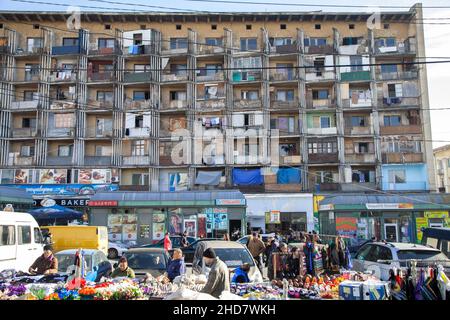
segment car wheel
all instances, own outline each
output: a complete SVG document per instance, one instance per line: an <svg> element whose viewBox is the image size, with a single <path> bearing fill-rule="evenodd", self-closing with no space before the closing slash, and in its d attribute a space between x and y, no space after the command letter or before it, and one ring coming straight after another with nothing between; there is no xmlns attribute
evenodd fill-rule
<svg viewBox="0 0 450 320"><path fill-rule="evenodd" d="M116 250L117 249L112 248L108 249L108 259L116 259L118 256L118 251Z"/></svg>

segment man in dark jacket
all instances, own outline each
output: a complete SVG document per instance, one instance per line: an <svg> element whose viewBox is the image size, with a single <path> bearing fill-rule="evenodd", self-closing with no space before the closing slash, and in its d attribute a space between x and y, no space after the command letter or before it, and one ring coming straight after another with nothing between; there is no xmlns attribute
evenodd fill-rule
<svg viewBox="0 0 450 320"><path fill-rule="evenodd" d="M167 270L167 276L171 282L172 281L176 278L176 277L186 273L186 268L182 254L181 250L177 248L173 252L173 256L168 265Z"/></svg>
<svg viewBox="0 0 450 320"><path fill-rule="evenodd" d="M30 266L29 271L30 274L45 275L54 274L58 272L58 262L57 258L53 254L53 249L51 245L44 245L44 252L41 256L36 259L34 263Z"/></svg>
<svg viewBox="0 0 450 320"><path fill-rule="evenodd" d="M201 291L202 293L206 293L211 295L217 298L219 298L223 291L230 291L230 286L229 273L227 265L217 257L213 249L209 248L204 251L203 255L204 263L211 268L208 276L208 280L205 286Z"/></svg>
<svg viewBox="0 0 450 320"><path fill-rule="evenodd" d="M250 266L248 263L244 263L243 265L239 267L234 270L234 275L231 282L236 283L249 283L250 281L249 276L248 278L248 273L250 270Z"/></svg>
<svg viewBox="0 0 450 320"><path fill-rule="evenodd" d="M181 237L181 247L186 247L190 244L189 243L187 239L187 232L183 232L182 236Z"/></svg>

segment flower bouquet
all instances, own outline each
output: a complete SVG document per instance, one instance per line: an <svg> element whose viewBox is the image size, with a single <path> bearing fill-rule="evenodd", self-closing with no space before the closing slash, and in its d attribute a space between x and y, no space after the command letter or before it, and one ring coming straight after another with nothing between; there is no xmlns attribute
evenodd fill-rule
<svg viewBox="0 0 450 320"><path fill-rule="evenodd" d="M97 291L98 290L93 287L84 287L78 291L79 297L80 295L81 300L93 300L96 294Z"/></svg>
<svg viewBox="0 0 450 320"><path fill-rule="evenodd" d="M22 296L24 296L27 290L24 284L20 283L19 284L9 285L4 284L0 285L1 300L15 300Z"/></svg>

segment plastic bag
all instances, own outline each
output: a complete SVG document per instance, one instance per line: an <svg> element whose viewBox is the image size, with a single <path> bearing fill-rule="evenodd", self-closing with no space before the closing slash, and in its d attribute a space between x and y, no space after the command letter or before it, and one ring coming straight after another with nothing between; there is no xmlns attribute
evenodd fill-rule
<svg viewBox="0 0 450 320"><path fill-rule="evenodd" d="M237 295L232 293L229 291L223 291L219 298L221 300L246 300L240 296Z"/></svg>
<svg viewBox="0 0 450 320"><path fill-rule="evenodd" d="M184 288L181 288L166 297L164 300L218 300L212 296L208 294L198 292Z"/></svg>

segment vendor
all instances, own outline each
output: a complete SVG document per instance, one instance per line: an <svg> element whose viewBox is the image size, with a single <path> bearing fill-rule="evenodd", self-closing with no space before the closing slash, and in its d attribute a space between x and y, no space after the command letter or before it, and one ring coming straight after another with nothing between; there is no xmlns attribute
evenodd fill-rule
<svg viewBox="0 0 450 320"><path fill-rule="evenodd" d="M35 262L31 265L29 269L29 273L33 275L43 275L56 274L58 271L58 262L57 258L53 254L53 249L51 245L45 245L43 254L35 260Z"/></svg>
<svg viewBox="0 0 450 320"><path fill-rule="evenodd" d="M227 265L217 257L215 251L211 248L209 248L204 251L203 255L204 263L211 269L209 273L208 280L205 286L201 291L202 293L206 293L211 295L217 298L221 295L223 291L230 291L229 271Z"/></svg>
<svg viewBox="0 0 450 320"><path fill-rule="evenodd" d="M174 249L172 258L169 262L167 269L167 276L171 282L172 281L176 278L176 277L186 273L186 268L181 249L177 248L178 249Z"/></svg>
<svg viewBox="0 0 450 320"><path fill-rule="evenodd" d="M250 270L250 266L248 263L244 263L243 265L235 269L234 274L234 275L231 282L234 283L249 283L250 281L249 276L248 278L248 273Z"/></svg>
<svg viewBox="0 0 450 320"><path fill-rule="evenodd" d="M118 268L117 268L112 272L111 276L112 278L121 277L135 278L135 274L133 270L128 266L128 263L126 257L122 257L119 259L119 263Z"/></svg>

